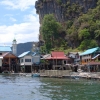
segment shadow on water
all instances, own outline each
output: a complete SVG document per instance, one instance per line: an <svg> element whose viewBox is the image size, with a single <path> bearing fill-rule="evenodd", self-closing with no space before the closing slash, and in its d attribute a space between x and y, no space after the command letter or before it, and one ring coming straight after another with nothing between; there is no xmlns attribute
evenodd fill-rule
<svg viewBox="0 0 100 100"><path fill-rule="evenodd" d="M4 75L0 75L0 99L3 100L99 100L100 98L100 91L99 86L100 88L100 83L99 81L91 80L83 80L79 79L77 80L73 79L69 79L53 78L38 78L32 77L18 76Z"/></svg>

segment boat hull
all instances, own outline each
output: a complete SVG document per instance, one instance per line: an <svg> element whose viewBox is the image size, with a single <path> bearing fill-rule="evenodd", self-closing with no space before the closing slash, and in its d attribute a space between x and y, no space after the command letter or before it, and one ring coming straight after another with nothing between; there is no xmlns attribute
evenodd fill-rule
<svg viewBox="0 0 100 100"><path fill-rule="evenodd" d="M40 74L39 73L35 73L31 75L34 77L40 77Z"/></svg>

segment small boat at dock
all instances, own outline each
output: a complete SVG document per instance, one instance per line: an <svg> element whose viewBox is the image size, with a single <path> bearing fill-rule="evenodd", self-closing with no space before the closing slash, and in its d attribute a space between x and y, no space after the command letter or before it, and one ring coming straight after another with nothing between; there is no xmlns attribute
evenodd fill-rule
<svg viewBox="0 0 100 100"><path fill-rule="evenodd" d="M40 77L40 73L33 73L32 76L35 77Z"/></svg>
<svg viewBox="0 0 100 100"><path fill-rule="evenodd" d="M2 74L9 74L11 72L7 71L3 71Z"/></svg>

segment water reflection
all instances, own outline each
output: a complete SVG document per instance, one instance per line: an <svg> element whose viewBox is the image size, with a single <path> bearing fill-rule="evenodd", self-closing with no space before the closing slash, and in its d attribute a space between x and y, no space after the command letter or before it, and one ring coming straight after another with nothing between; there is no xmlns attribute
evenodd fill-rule
<svg viewBox="0 0 100 100"><path fill-rule="evenodd" d="M83 80L77 80L79 81L74 80L60 79L41 79L43 80L41 81L46 83L46 85L43 85L40 90L41 90L41 93L44 93L45 96L49 96L52 100L65 100L63 99L68 100L99 100L98 96L99 97L100 97L98 93L100 93L100 90L96 88L99 88L100 84L99 81L97 84L97 81ZM47 91L46 93L45 95L45 91Z"/></svg>
<svg viewBox="0 0 100 100"><path fill-rule="evenodd" d="M99 81L89 80L82 80L66 79L48 78L36 78L21 76L10 76L0 75L0 99L3 100L99 100L100 96L100 91L99 86L100 88L100 83Z"/></svg>

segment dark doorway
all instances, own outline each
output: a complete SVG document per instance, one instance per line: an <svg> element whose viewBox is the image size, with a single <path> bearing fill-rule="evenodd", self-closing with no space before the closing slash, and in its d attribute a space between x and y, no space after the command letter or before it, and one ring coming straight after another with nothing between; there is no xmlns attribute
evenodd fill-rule
<svg viewBox="0 0 100 100"><path fill-rule="evenodd" d="M31 66L25 66L25 72L27 73L31 73Z"/></svg>
<svg viewBox="0 0 100 100"><path fill-rule="evenodd" d="M0 73L2 73L1 66L0 68Z"/></svg>

